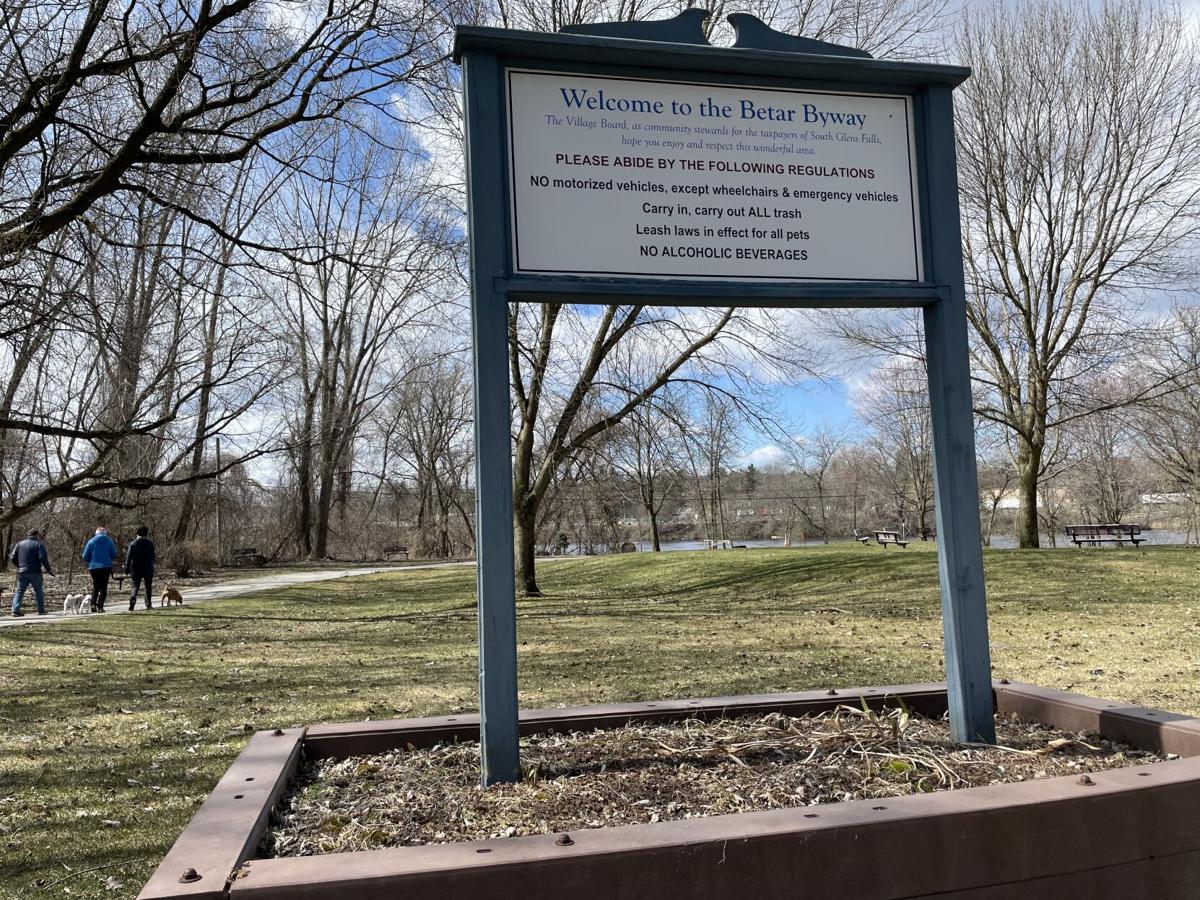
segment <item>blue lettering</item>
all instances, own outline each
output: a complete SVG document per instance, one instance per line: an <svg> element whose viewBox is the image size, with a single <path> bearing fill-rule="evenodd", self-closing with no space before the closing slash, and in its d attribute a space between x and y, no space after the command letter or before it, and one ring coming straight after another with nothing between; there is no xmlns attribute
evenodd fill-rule
<svg viewBox="0 0 1200 900"><path fill-rule="evenodd" d="M834 125L856 126L860 131L865 125L866 114L834 112L827 112L819 110L814 104L803 104L803 121L809 124L818 123L823 127Z"/></svg>
<svg viewBox="0 0 1200 900"><path fill-rule="evenodd" d="M582 108L589 92L587 89L579 90L575 88L559 88L565 103L568 107Z"/></svg>

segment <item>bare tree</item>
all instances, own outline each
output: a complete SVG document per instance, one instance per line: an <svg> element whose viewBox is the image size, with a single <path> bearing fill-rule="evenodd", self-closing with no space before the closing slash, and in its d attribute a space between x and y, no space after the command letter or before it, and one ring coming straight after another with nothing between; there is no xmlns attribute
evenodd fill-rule
<svg viewBox="0 0 1200 900"><path fill-rule="evenodd" d="M326 558L335 495L345 495L354 470L354 449L365 419L377 410L408 371L424 361L399 338L419 331L439 302L436 292L444 278L445 260L456 250L446 213L430 183L428 171L410 148L391 149L375 135L329 128L318 171L291 180L280 214L284 242L306 234L328 250L313 263L286 257L278 313L287 333L296 391L291 424L291 452L296 473L299 507L295 529L303 556Z"/></svg>
<svg viewBox="0 0 1200 900"><path fill-rule="evenodd" d="M733 458L739 447L738 433L745 419L739 406L732 397L717 391L702 391L698 396L689 417L690 423L685 435L685 445L699 511L707 542L729 540L724 480L726 473L731 469Z"/></svg>
<svg viewBox="0 0 1200 900"><path fill-rule="evenodd" d="M285 177L322 158L320 123L358 133L373 119L399 120L394 88L400 81L415 88L443 79L447 9L400 0L335 0L319 5L210 0L188 5L170 0L67 0L61 3L15 0L0 15L0 374L0 523L11 523L41 506L81 496L123 507L144 503L149 493L195 483L219 474L204 452L209 438L226 432L229 469L272 447L272 415L258 406L272 378L266 347L276 336L257 321L261 303L230 311L236 268L256 265L245 252L266 249L291 260L317 261L331 250L308 233L287 246L228 212L260 204ZM194 525L195 488L188 488L166 531L182 540ZM227 433L251 406L262 416L257 438Z"/></svg>
<svg viewBox="0 0 1200 900"><path fill-rule="evenodd" d="M612 440L607 443L605 454L612 470L645 512L649 524L652 550L661 551L659 518L664 506L675 494L685 475L679 464L682 453L682 439L679 429L681 415L669 398L664 396L651 401L632 411Z"/></svg>
<svg viewBox="0 0 1200 900"><path fill-rule="evenodd" d="M200 238L197 253L200 260L189 279L201 308L202 321L196 323L203 341L203 350L196 401L194 446L187 470L188 483L183 489L172 537L176 543L187 540L198 524L194 514L199 488L205 472L216 464L207 454L209 421L213 411L213 379L220 347L244 317L244 310L257 304L262 298L253 274L256 269L242 252L238 242L252 228L262 212L273 202L286 173L260 166L261 158L251 155L227 173L220 192L211 197L209 217L221 224L220 233L209 233Z"/></svg>
<svg viewBox="0 0 1200 900"><path fill-rule="evenodd" d="M1091 521L1110 523L1122 523L1139 501L1141 486L1133 456L1133 422L1137 407L1120 407L1094 412L1070 426L1073 448L1078 461L1072 470L1077 484L1074 491L1080 511ZM1130 395L1132 388L1110 377L1102 380L1111 384L1093 387L1092 395L1102 399L1106 396L1125 397Z"/></svg>
<svg viewBox="0 0 1200 900"><path fill-rule="evenodd" d="M846 428L822 425L800 442L799 461L803 472L813 491L816 505L816 522L823 542L828 544L830 535L830 479L835 462L849 439Z"/></svg>
<svg viewBox="0 0 1200 900"><path fill-rule="evenodd" d="M509 358L516 409L516 444L514 460L514 500L518 546L518 580L527 595L536 595L535 554L539 507L554 483L557 469L672 383L697 385L709 394L718 393L743 410L750 408L754 376L764 370L795 378L803 370L804 349L794 339L787 323L771 314L753 310L715 309L679 310L629 306L611 306L586 310L562 304L544 304L534 308L512 305L509 320ZM641 359L636 373L622 363L627 353Z"/></svg>
<svg viewBox="0 0 1200 900"><path fill-rule="evenodd" d="M392 479L410 481L416 498L415 547L417 556L443 558L455 555L458 548L469 550L473 543L473 527L468 508L469 471L473 461L471 438L471 393L468 368L463 360L443 356L416 370L398 386L389 400L390 416L394 423L388 441L396 450L387 469ZM461 523L464 540L455 540L455 521Z"/></svg>
<svg viewBox="0 0 1200 900"><path fill-rule="evenodd" d="M902 525L908 528L910 514L915 520L916 533L925 541L932 532L931 519L934 511L933 480L933 447L926 371L922 364L899 359L884 365L873 376L860 399L860 415L871 431L869 445L879 461L879 474L886 482L895 500L895 512Z"/></svg>
<svg viewBox="0 0 1200 900"><path fill-rule="evenodd" d="M998 513L1009 494L1011 487L1015 480L1015 474L1006 456L997 460L982 460L978 466L981 491L981 502L987 515L985 527L982 529L984 546L990 547Z"/></svg>
<svg viewBox="0 0 1200 900"><path fill-rule="evenodd" d="M1200 524L1196 515L1200 506L1200 378L1200 309L1189 307L1173 310L1171 324L1155 352L1145 359L1152 382L1167 378L1173 390L1159 392L1152 398L1134 408L1132 418L1141 447L1154 464L1166 477L1170 487L1188 498L1191 511L1188 524L1188 534L1200 540Z"/></svg>
<svg viewBox="0 0 1200 900"><path fill-rule="evenodd" d="M164 168L187 170L188 180L201 184L212 166L241 160L297 123L336 119L358 102L378 97L382 109L391 83L418 80L442 60L430 5L379 0L332 0L326 5L270 4L244 0L205 0L191 5L168 0L136 0L118 5L106 0L16 0L5 4L0 29L0 258L8 262L69 224L84 221L97 201L114 194L143 195L216 227L200 208L160 192L158 178Z"/></svg>
<svg viewBox="0 0 1200 900"><path fill-rule="evenodd" d="M539 595L535 572L536 538L539 506L552 485L558 468L596 437L615 426L672 380L688 363L716 341L735 314L730 308L710 317L674 320L641 306L603 308L593 323L578 315L575 309L558 303L537 306L535 320L522 322L519 305L512 306L509 329L510 365L517 408L517 430L514 464L514 498L518 544L518 580L527 596ZM602 377L602 370L620 343L652 329L671 350L640 384L622 384ZM574 331L573 339L581 345L566 367L553 368L556 341L567 341L567 331ZM549 432L542 444L536 440L543 418L547 419ZM602 404L595 401L599 393L610 394L611 403ZM593 415L581 417L589 406Z"/></svg>
<svg viewBox="0 0 1200 900"><path fill-rule="evenodd" d="M1087 402L1088 378L1113 367L1137 349L1143 331L1130 311L1136 304L1134 290L1171 281L1195 266L1186 251L1196 231L1200 176L1200 78L1194 37L1175 9L1137 0L1117 0L1098 8L1070 0L1042 0L1024 5L976 7L966 15L954 41L957 55L975 71L959 91L958 147L976 376L980 382L978 414L1001 425L1012 433L1021 505L1018 534L1021 547L1038 547L1038 484L1047 474L1047 450L1052 430L1114 400Z"/></svg>
<svg viewBox="0 0 1200 900"><path fill-rule="evenodd" d="M19 424L0 423L0 466L9 485L0 510L0 525L13 522L43 505L67 498L81 498L123 509L143 503L147 492L182 485L196 477L185 465L199 446L240 419L274 383L274 370L259 326L252 315L241 315L222 336L220 347L206 357L201 299L192 288L210 262L189 219L136 195L128 205L113 201L93 210L94 226L75 264L61 256L46 273L55 285L73 284L73 294L58 305L54 328L30 327L16 336L7 377L6 408L20 407ZM269 428L231 455L232 466L272 448ZM159 187L165 193L186 193L190 186L179 181ZM208 414L197 416L200 395L208 395Z"/></svg>

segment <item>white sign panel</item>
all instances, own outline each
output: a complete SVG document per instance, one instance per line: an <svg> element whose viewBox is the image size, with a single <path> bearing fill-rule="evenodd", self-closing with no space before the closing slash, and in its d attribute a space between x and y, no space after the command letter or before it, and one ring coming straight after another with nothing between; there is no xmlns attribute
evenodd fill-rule
<svg viewBox="0 0 1200 900"><path fill-rule="evenodd" d="M523 273L737 280L918 281L922 279L911 105L909 97L768 89L510 70L508 80L515 269Z"/></svg>

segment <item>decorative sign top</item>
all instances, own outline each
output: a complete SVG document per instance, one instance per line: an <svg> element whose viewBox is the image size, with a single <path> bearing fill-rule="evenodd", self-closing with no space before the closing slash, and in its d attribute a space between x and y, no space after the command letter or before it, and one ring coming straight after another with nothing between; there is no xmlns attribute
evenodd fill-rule
<svg viewBox="0 0 1200 900"><path fill-rule="evenodd" d="M711 16L711 11L697 8L689 8L671 19L627 22L606 22L564 26L560 33L588 35L709 46L704 24ZM870 54L860 49L776 31L751 14L735 12L727 18L736 31L734 48L870 58Z"/></svg>
<svg viewBox="0 0 1200 900"><path fill-rule="evenodd" d="M893 90L908 86L956 86L970 76L970 69L961 66L893 60L878 60L859 49L776 31L749 14L734 14L727 17L737 33L733 47L717 47L709 44L703 25L710 12L692 8L669 20L598 23L564 27L558 34L477 26L460 26L455 32L454 57L458 62L475 52L512 58L566 61L574 65L619 65L706 72L768 75L794 81L812 79L852 81L884 85Z"/></svg>
<svg viewBox="0 0 1200 900"><path fill-rule="evenodd" d="M911 103L908 96L800 91L670 81L625 79L510 69L507 74L514 269L519 273L722 280L843 281L920 281L922 276Z"/></svg>

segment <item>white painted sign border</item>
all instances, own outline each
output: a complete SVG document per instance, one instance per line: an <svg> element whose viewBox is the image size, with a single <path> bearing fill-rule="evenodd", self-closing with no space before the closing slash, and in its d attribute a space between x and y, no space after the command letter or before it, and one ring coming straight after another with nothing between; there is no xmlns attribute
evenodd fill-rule
<svg viewBox="0 0 1200 900"><path fill-rule="evenodd" d="M924 280L923 242L913 106L913 99L909 94L805 88L789 88L751 83L731 85L727 82L685 79L646 78L621 74L605 74L578 72L562 69L507 67L505 71L505 96L507 107L506 149L509 174L509 202L511 254L514 272L518 274L537 275L696 281L798 283L918 283ZM716 273L700 271L684 274L621 270L533 267L522 267L519 197L517 174L515 119L513 108L513 75L529 75L601 81L644 82L662 85L682 85L786 94L895 100L902 101L905 118L904 127L907 138L908 201L912 217L913 277L809 276L790 276Z"/></svg>

